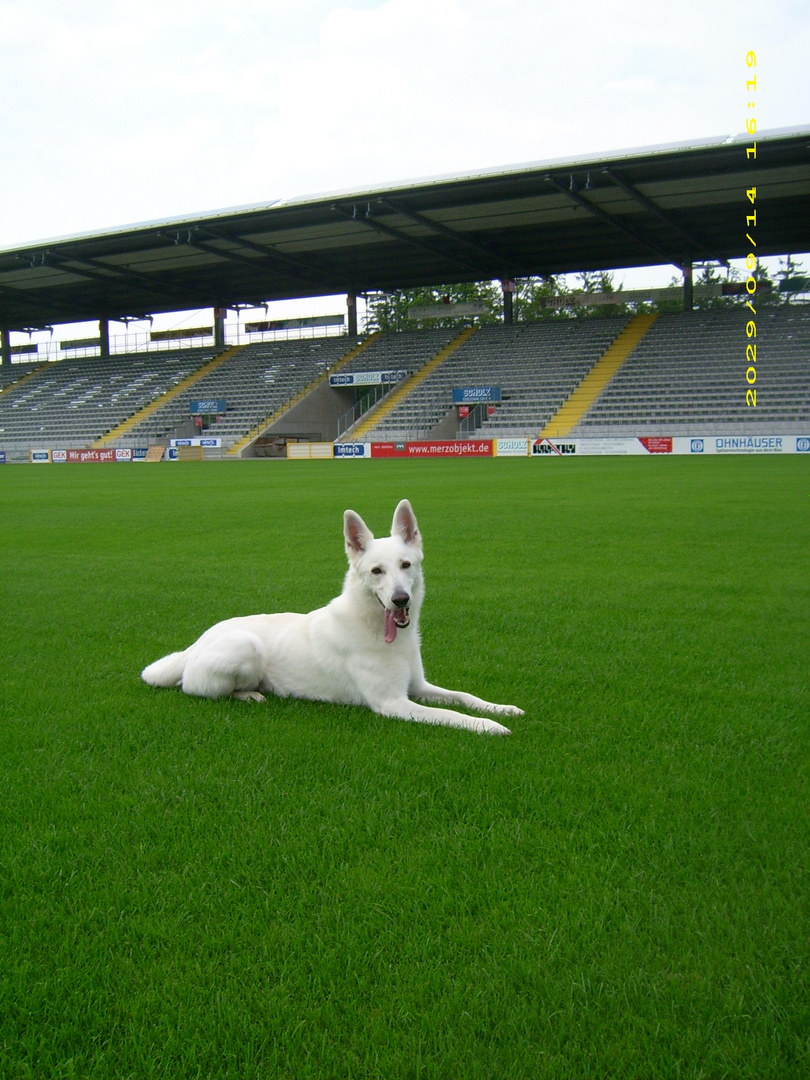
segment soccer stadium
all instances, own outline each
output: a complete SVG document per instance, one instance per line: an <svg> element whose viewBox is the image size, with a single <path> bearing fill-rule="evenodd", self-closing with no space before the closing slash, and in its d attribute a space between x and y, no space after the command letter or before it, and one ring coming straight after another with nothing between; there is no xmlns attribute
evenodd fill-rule
<svg viewBox="0 0 810 1080"><path fill-rule="evenodd" d="M525 454L556 449L558 439L572 452L673 452L673 437L712 449L798 449L810 431L807 281L799 275L784 277L782 294L756 272L761 258L810 249L807 143L810 132L759 132L753 159L748 138L704 140L688 147L661 147L600 159L556 163L243 209L0 252L0 294L3 348L0 443L6 461L141 460L149 447L210 457L382 455L412 443L456 442L435 452ZM411 308L420 327L434 318L443 329L358 334L358 296L456 282L501 281L503 301L500 325L481 325L484 305L452 303ZM537 315L592 314L592 318L521 319L515 303L516 280L665 263L679 269L683 284L674 288L550 296ZM146 319L153 312L210 305L210 325L146 334L138 352L120 351L109 327ZM305 320L261 320L255 310L275 300L346 293L348 313ZM98 337L36 342L30 329L91 319L99 322ZM744 257L751 266L747 278L694 284L694 263L725 265ZM238 344L226 339L227 310L249 313L237 326Z"/></svg>
<svg viewBox="0 0 810 1080"><path fill-rule="evenodd" d="M725 137L452 176L157 221L0 250L0 493L5 621L0 766L0 1075L12 1078L549 1078L794 1078L810 1070L809 896L810 282L790 261L810 249L810 128ZM346 567L341 515L350 506L380 535L400 498L412 502L425 540L427 592L420 639L428 678L522 708L507 739L386 718L358 706L272 696L264 703L195 697L145 684L138 673L157 657L188 645L216 621L254 612L309 612L339 594ZM668 288L612 290L607 271L668 265L674 276ZM308 318L271 318L276 302L340 296L343 309ZM195 326L148 330L155 315L203 311ZM403 303L399 323L379 316L391 297ZM787 259L781 279L769 279L764 259Z"/></svg>

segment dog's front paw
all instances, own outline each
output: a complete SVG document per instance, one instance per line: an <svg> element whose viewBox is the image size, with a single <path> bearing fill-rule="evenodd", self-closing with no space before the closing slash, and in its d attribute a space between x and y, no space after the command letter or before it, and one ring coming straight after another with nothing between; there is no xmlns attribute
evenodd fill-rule
<svg viewBox="0 0 810 1080"><path fill-rule="evenodd" d="M484 720L480 729L482 733L500 736L507 736L512 734L511 730L494 721Z"/></svg>
<svg viewBox="0 0 810 1080"><path fill-rule="evenodd" d="M506 705L496 704L498 705L493 705L491 711L499 715L510 716L521 716L525 715L524 710L512 705Z"/></svg>

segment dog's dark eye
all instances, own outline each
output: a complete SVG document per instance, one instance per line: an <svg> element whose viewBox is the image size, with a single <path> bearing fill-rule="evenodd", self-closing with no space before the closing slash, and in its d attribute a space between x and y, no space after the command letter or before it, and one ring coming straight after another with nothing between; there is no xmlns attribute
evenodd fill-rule
<svg viewBox="0 0 810 1080"><path fill-rule="evenodd" d="M384 572L382 568L380 567L376 567L372 568L371 573L375 575L380 575Z"/></svg>
<svg viewBox="0 0 810 1080"><path fill-rule="evenodd" d="M411 564L409 561L405 561L401 562L401 569L406 569L410 568Z"/></svg>

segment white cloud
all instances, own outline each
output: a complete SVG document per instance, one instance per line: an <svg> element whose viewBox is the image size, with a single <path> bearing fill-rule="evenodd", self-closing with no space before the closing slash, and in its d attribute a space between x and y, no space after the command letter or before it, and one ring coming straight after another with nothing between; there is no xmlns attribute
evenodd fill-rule
<svg viewBox="0 0 810 1080"><path fill-rule="evenodd" d="M518 0L304 0L294 5L278 0L200 0L192 6L177 0L4 0L0 0L0 33L5 46L0 88L5 108L0 121L4 150L0 244L276 198L468 170L741 131L744 121L745 51L757 50L761 127L809 123L803 76L810 43L810 13L804 3L783 3L763 17L760 4L741 0L733 8L687 0L670 10L631 0L606 6L599 0L583 0L574 8Z"/></svg>

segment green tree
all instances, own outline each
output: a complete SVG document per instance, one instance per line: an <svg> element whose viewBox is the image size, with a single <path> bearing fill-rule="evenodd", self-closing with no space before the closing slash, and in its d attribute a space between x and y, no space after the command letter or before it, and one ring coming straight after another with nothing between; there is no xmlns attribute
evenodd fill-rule
<svg viewBox="0 0 810 1080"><path fill-rule="evenodd" d="M514 316L516 321L529 322L565 319L572 317L572 311L570 307L554 305L550 301L571 296L563 275L545 275L517 279L514 307Z"/></svg>
<svg viewBox="0 0 810 1080"><path fill-rule="evenodd" d="M779 268L775 274L777 286L778 299L783 303L787 304L791 303L791 298L797 295L810 293L810 279L804 274L798 272L803 270L802 264L794 262L789 253L784 260L779 258Z"/></svg>
<svg viewBox="0 0 810 1080"><path fill-rule="evenodd" d="M410 289L404 289L370 294L368 298L367 330L372 331L403 331L460 326L473 321L479 324L492 324L501 320L503 308L500 284L491 281L439 285ZM409 310L413 307L423 307L458 304L461 303L484 303L487 311L474 317L453 315L449 310L446 318L415 319L409 317Z"/></svg>
<svg viewBox="0 0 810 1080"><path fill-rule="evenodd" d="M441 285L369 294L367 325L369 331L402 331L459 326L472 321L480 325L500 323L503 318L503 299L501 283L497 281L477 282ZM621 288L615 288L612 271L585 271L576 276L575 289L571 289L564 275L531 276L516 279L513 313L515 322L529 322L575 318L628 316L644 308L621 300ZM473 302L484 303L487 311L474 317L448 314L446 318L416 319L408 317L410 308ZM578 304L574 306L549 301L569 299L575 294L616 293L616 304ZM652 306L651 310L659 310L664 306L676 310L683 308L680 300ZM707 283L713 273L712 268L704 268L704 276Z"/></svg>
<svg viewBox="0 0 810 1080"><path fill-rule="evenodd" d="M589 306L582 306L582 302L572 309L574 316L578 318L599 317L615 317L627 315L632 313L630 306L618 300L621 290L616 290L613 281L613 271L584 271L577 275L581 282L581 287L578 291L585 294L591 294L616 293L617 297L617 304L600 304Z"/></svg>
<svg viewBox="0 0 810 1080"><path fill-rule="evenodd" d="M725 309L737 306L740 299L734 296L711 296L702 298L695 295L693 299L693 310L702 311ZM719 268L711 264L705 264L698 268L698 272L693 275L693 287L722 285L726 279L719 273Z"/></svg>

